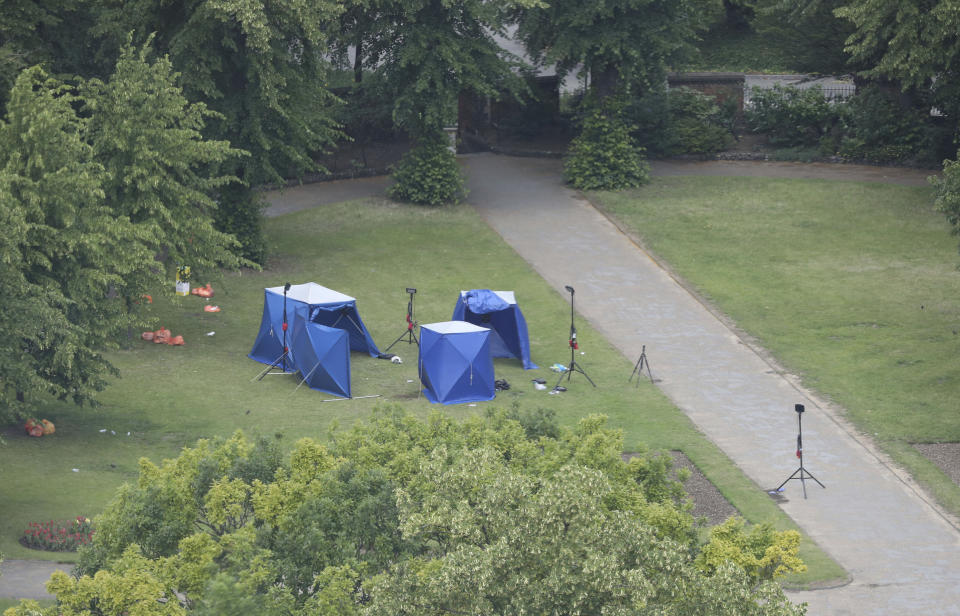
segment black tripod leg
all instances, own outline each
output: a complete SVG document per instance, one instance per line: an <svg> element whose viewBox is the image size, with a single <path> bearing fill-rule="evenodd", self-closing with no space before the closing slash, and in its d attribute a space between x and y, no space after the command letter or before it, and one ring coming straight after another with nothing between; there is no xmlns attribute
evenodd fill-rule
<svg viewBox="0 0 960 616"><path fill-rule="evenodd" d="M779 492L786 484L789 480L794 479L797 474L801 472L801 468L799 468L793 473L778 486L774 491Z"/></svg>
<svg viewBox="0 0 960 616"><path fill-rule="evenodd" d="M411 330L406 331L402 334L384 350L384 353L386 353L395 345L400 342L403 338L409 334Z"/></svg>
<svg viewBox="0 0 960 616"><path fill-rule="evenodd" d="M287 355L286 351L266 368L256 379L258 381L262 380L273 368L277 367L280 363L284 361Z"/></svg>
<svg viewBox="0 0 960 616"><path fill-rule="evenodd" d="M574 363L574 369L578 372L584 375L584 376L592 386L597 387L596 385L589 376L578 364Z"/></svg>
<svg viewBox="0 0 960 616"><path fill-rule="evenodd" d="M801 467L801 468L806 475L806 477L812 479L821 487L825 489L825 486L814 476L808 471L807 472L805 468Z"/></svg>

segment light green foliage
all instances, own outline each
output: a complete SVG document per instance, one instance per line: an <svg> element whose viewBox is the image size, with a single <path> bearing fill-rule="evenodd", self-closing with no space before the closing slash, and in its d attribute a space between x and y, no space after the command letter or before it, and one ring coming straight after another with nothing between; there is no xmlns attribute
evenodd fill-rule
<svg viewBox="0 0 960 616"><path fill-rule="evenodd" d="M113 368L101 353L143 322L137 308L141 295L168 280L166 274L177 263L188 262L199 268L235 267L241 263L232 253L234 239L213 229L211 192L231 178L210 173L211 169L236 153L226 143L205 141L200 132L208 115L202 106L187 103L166 60L149 61L147 46L139 50L125 47L109 80L82 82L77 90L47 76L38 68L22 72L12 92L5 123L0 124L0 219L7 231L0 245L0 285L11 303L0 319L6 350L0 363L2 407L17 412L29 396L44 391L80 404L92 403ZM158 255L165 257L168 270L158 266Z"/></svg>
<svg viewBox="0 0 960 616"><path fill-rule="evenodd" d="M205 140L202 134L206 121L217 118L202 104L190 104L176 83L180 78L167 58L150 59L152 40L141 48L123 47L113 73L105 83L95 78L84 84L81 90L85 105L84 113L91 118L88 130L95 157L105 168L103 188L108 203L118 217L126 217L148 234L149 245L155 255L162 255L167 271L157 270L155 261L138 276L124 279L124 295L132 299L164 282L177 264L189 264L195 272L210 271L221 265L235 267L240 264L231 251L237 246L236 239L214 229L213 216L216 205L212 197L219 188L237 179L209 172L243 154L225 142Z"/></svg>
<svg viewBox="0 0 960 616"><path fill-rule="evenodd" d="M745 533L745 523L742 518L732 517L722 524L711 528L708 542L702 549L696 560L697 566L705 571L712 572L726 563L735 563L756 581L767 580L785 575L790 572L802 572L807 568L795 554L800 541L800 534L796 531L790 530L777 532L768 524L757 525Z"/></svg>
<svg viewBox="0 0 960 616"><path fill-rule="evenodd" d="M640 186L650 181L649 165L645 158L643 149L636 145L631 134L631 128L626 122L619 104L614 102L606 102L598 105L587 113L581 133L572 142L564 163L565 180L577 188L586 190L597 189L614 190Z"/></svg>
<svg viewBox="0 0 960 616"><path fill-rule="evenodd" d="M84 138L88 122L75 114L77 99L71 90L36 68L22 71L11 94L6 120L0 124L0 220L4 225L4 240L0 241L0 284L6 297L0 328L5 333L0 354L0 408L17 410L17 401L43 391L81 404L90 402L105 385L104 375L115 370L99 352L114 341L113 335L135 322L122 300L109 294L152 257L145 247L144 233L124 217L116 217L105 202L101 184L105 173Z"/></svg>
<svg viewBox="0 0 960 616"><path fill-rule="evenodd" d="M94 576L72 577L60 571L54 573L47 585L47 590L58 598L58 606L50 612L62 616L75 616L129 614L148 616L183 616L188 612L182 607L164 578L165 572L159 569L158 564L142 556L135 545L125 550L121 557L112 563L109 571L105 570L98 571Z"/></svg>
<svg viewBox="0 0 960 616"><path fill-rule="evenodd" d="M58 576L49 585L67 611L94 600L106 613L193 614L206 616L242 613L304 615L493 613L504 614L579 613L633 614L640 610L712 614L801 614L769 580L779 564L796 558L796 545L764 530L745 533L742 526L725 528L723 538L743 549L730 552L737 565L715 556L716 566L704 572L692 558L699 549L679 484L671 480L665 457L642 454L625 464L621 432L609 428L603 415L588 416L572 429L546 428L559 436L528 438L524 426L501 410L458 423L438 413L424 423L392 407L345 432L334 434L327 447L307 438L299 440L287 464L248 467L252 460L275 459L267 442L252 443L238 433L226 441L203 441L159 465L143 461L137 487L127 486L99 521L93 548L84 554L79 580ZM749 551L770 554L760 565L741 555ZM548 416L542 413L535 418L542 428Z"/></svg>
<svg viewBox="0 0 960 616"><path fill-rule="evenodd" d="M249 193L249 187L268 182L277 182L316 169L312 155L330 146L339 134L332 120L332 108L337 102L326 87L326 25L343 10L340 4L323 0L291 0L283 2L236 0L192 0L172 5L161 0L105 1L96 32L119 49L132 31L134 44L144 43L156 31L156 46L161 53L168 55L174 69L178 71L188 100L202 102L220 115L208 122L204 134L210 138L227 141L251 154L226 168L246 184L245 191L233 185L220 192L219 228L238 237L244 246L243 256L260 262L265 258L258 200Z"/></svg>
<svg viewBox="0 0 960 616"><path fill-rule="evenodd" d="M436 205L458 202L465 193L464 178L454 155L440 139L432 139L418 144L409 152L403 156L393 174L395 182L388 190L388 195L393 199L424 205Z"/></svg>

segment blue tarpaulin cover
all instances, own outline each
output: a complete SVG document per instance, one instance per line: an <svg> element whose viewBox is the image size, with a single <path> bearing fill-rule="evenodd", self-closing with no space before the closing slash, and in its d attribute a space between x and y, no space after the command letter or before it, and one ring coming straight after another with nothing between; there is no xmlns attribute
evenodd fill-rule
<svg viewBox="0 0 960 616"><path fill-rule="evenodd" d="M535 369L539 367L530 360L529 337L525 319L515 299L514 293L510 291L492 291L484 289L476 289L468 291L461 291L451 319L469 322L491 329L490 349L492 357L504 357L521 359L524 369Z"/></svg>
<svg viewBox="0 0 960 616"><path fill-rule="evenodd" d="M444 322L422 325L420 332L419 367L420 379L424 387L423 393L431 403L452 404L492 400L495 396L495 380L493 363L489 348L490 330L473 324L461 321Z"/></svg>
<svg viewBox="0 0 960 616"><path fill-rule="evenodd" d="M350 373L350 353L349 334L344 330L325 326L309 320L309 306L300 303L295 311L292 327L288 330L288 334L292 333L290 346L293 353L295 369L300 372L304 382L311 388L347 398L351 398Z"/></svg>
<svg viewBox="0 0 960 616"><path fill-rule="evenodd" d="M295 311L300 305L309 308L309 321L346 331L349 338L351 350L365 352L376 358L380 353L358 314L355 299L312 282L291 286L286 297L288 331L287 342L291 352L286 359L284 369L289 372L295 371L293 360L295 352L291 343L291 330ZM282 286L266 288L260 329L248 357L262 363L271 364L279 359L283 352L284 295Z"/></svg>

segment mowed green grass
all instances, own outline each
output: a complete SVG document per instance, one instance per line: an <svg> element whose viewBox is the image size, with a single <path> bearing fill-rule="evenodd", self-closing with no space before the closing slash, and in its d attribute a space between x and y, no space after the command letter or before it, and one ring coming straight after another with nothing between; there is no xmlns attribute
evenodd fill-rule
<svg viewBox="0 0 960 616"><path fill-rule="evenodd" d="M651 185L633 191L594 194L594 199L641 238L662 259L772 353L789 370L798 374L805 384L839 404L858 428L870 435L901 464L927 485L952 512L960 514L960 490L941 472L912 448L911 442L960 442L960 418L956 398L960 385L960 283L956 237L951 236L944 217L933 210L931 188L834 181L745 178L689 177L655 179Z"/></svg>
<svg viewBox="0 0 960 616"><path fill-rule="evenodd" d="M185 347L170 347L134 340L131 347L110 356L123 374L103 393L99 409L77 409L66 403L48 402L37 407L37 415L55 421L57 434L34 440L10 429L0 453L0 550L10 558L64 558L21 548L15 539L29 521L99 513L119 484L135 479L141 455L158 462L203 437L225 436L239 429L251 434L282 435L288 446L303 435L324 439L330 430L367 418L377 404L397 404L422 417L439 410L461 418L492 407L551 408L567 426L590 413L604 413L625 435L626 449L683 450L751 522L771 522L779 528L795 528L785 515L714 446L651 383L628 381L635 358L625 358L581 319L578 325L582 364L599 387L591 387L583 376L575 373L566 393L555 395L533 389L531 378L543 377L553 385L558 376L546 367L568 361L569 305L566 297L551 288L468 207L426 208L398 205L379 198L321 207L269 220L266 225L274 254L263 272L229 273L213 283L221 313L204 313L199 297L176 298L155 293L151 310L160 323L186 339ZM246 357L260 324L264 288L286 283L314 282L356 297L360 315L382 350L405 331L406 286L416 287L416 317L420 324L450 320L460 289L514 290L529 326L532 357L542 368L524 372L518 360L495 360L497 378L506 378L513 387L491 402L468 405L434 406L418 393L416 346L402 342L392 349L405 361L400 365L352 353L352 401L300 387L292 375L270 375L259 381L253 380L264 367ZM811 570L790 582L803 584L844 577L844 572L806 539L801 551Z"/></svg>

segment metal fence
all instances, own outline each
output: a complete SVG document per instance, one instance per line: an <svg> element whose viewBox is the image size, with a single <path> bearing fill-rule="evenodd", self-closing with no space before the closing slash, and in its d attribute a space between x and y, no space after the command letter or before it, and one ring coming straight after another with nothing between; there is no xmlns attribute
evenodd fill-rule
<svg viewBox="0 0 960 616"><path fill-rule="evenodd" d="M829 100L843 100L854 96L856 92L856 86L851 84L849 85L840 85L825 87L821 87L824 97Z"/></svg>

